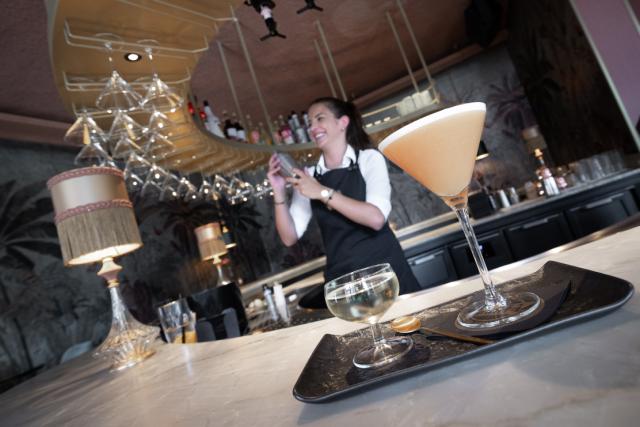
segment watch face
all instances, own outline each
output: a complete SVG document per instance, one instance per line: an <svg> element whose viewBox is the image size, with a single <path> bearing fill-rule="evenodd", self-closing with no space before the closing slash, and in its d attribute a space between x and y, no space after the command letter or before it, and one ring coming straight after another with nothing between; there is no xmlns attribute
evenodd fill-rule
<svg viewBox="0 0 640 427"><path fill-rule="evenodd" d="M321 197L325 198L329 196L329 190L325 189L322 189L320 193Z"/></svg>

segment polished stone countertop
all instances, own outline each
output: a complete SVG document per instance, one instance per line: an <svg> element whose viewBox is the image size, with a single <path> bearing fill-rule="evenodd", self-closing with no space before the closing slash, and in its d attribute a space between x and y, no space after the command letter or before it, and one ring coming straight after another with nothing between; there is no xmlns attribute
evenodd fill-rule
<svg viewBox="0 0 640 427"><path fill-rule="evenodd" d="M10 426L294 426L417 426L637 426L640 413L640 302L635 294L623 307L606 315L539 335L460 362L410 376L333 402L322 404L306 404L293 399L292 389L309 356L324 334L342 334L363 327L334 318L267 333L207 343L180 345L158 344L157 354L140 365L120 373L110 373L105 363L84 356L54 368L0 395L0 424ZM640 226L558 254L554 254L520 265L501 268L493 274L497 282L532 273L549 259L609 274L628 280L636 286L640 283ZM400 297L383 320L439 304L482 288L478 278L471 278Z"/></svg>

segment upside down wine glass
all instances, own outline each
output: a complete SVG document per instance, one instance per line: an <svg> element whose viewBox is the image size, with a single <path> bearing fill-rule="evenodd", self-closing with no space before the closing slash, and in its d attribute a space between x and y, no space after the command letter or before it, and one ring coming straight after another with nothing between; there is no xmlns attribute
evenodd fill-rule
<svg viewBox="0 0 640 427"><path fill-rule="evenodd" d="M345 320L370 324L373 338L373 345L364 348L357 352L353 359L354 365L360 368L373 368L381 366L396 360L410 351L414 344L410 337L398 337L387 339L382 335L378 321L391 306L399 293L399 284L395 273L389 264L379 264L349 273L327 283L324 288L325 299L329 310L337 317Z"/></svg>
<svg viewBox="0 0 640 427"><path fill-rule="evenodd" d="M486 112L485 103L474 102L445 109L417 120L396 131L383 140L378 148L386 157L442 199L457 215L470 248L484 285L484 299L474 301L460 311L456 324L461 328L480 329L493 328L519 321L528 317L543 305L542 299L536 294L529 292L498 292L492 281L470 222L467 209L468 189L483 128Z"/></svg>

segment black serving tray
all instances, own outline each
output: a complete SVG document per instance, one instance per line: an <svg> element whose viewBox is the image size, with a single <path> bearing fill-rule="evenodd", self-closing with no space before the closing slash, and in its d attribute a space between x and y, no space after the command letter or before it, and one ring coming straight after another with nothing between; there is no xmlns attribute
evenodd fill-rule
<svg viewBox="0 0 640 427"><path fill-rule="evenodd" d="M296 399L309 403L321 403L419 371L425 371L492 350L533 335L543 333L559 327L605 314L621 306L632 296L634 289L632 284L622 279L569 265L550 261L535 273L498 285L499 290L530 290L547 296L554 310L537 319L538 325L529 324L530 329L522 330L511 328L504 330L495 330L487 337L495 339L495 343L483 345L459 341L443 337L428 337L420 333L412 334L414 349L398 361L379 369L359 369L352 365L352 358L358 350L371 342L369 327L341 336L325 334L313 352L294 386L293 394ZM474 297L479 297L479 292L415 313L422 321L423 325L454 331L459 334L465 332L456 328L454 322L456 313ZM382 325L385 336L394 335L387 323Z"/></svg>

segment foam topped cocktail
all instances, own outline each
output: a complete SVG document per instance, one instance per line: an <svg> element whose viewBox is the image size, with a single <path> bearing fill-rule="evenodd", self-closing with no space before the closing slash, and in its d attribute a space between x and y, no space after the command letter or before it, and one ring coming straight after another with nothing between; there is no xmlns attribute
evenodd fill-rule
<svg viewBox="0 0 640 427"><path fill-rule="evenodd" d="M457 319L457 324L462 327L471 328L491 328L515 322L529 316L542 306L539 296L529 292L509 293L499 293L492 282L469 220L467 209L468 186L470 182L485 120L486 108L484 103L474 102L445 109L415 121L394 132L382 141L378 148L386 157L445 201L456 213L468 242L485 287L485 297L483 301L475 301L461 311Z"/></svg>

